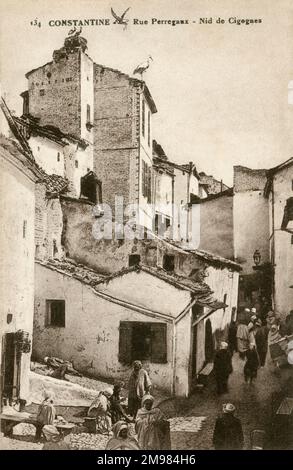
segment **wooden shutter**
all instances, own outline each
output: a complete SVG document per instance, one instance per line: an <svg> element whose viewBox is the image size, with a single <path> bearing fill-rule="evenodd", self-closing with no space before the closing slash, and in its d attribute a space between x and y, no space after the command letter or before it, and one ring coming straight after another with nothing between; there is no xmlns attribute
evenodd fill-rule
<svg viewBox="0 0 293 470"><path fill-rule="evenodd" d="M147 190L147 195L148 203L152 202L151 201L151 188L152 178L152 174L151 167L148 167L148 173L147 178L148 176L147 187L148 185Z"/></svg>
<svg viewBox="0 0 293 470"><path fill-rule="evenodd" d="M167 325L164 323L153 323L151 326L151 361L155 363L167 363Z"/></svg>
<svg viewBox="0 0 293 470"><path fill-rule="evenodd" d="M120 321L119 334L119 362L123 364L130 364L132 361L132 322L126 322L122 321L121 323Z"/></svg>

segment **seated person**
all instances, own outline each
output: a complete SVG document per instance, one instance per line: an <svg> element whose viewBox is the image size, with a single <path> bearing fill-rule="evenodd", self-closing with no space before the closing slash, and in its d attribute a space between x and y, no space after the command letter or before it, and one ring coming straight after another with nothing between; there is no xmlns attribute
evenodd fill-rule
<svg viewBox="0 0 293 470"><path fill-rule="evenodd" d="M54 402L53 400L54 396L53 392L45 391L44 394L45 398L39 407L37 417L36 433L35 437L38 441L41 438L43 427L47 425L53 425L56 415L56 411L54 406Z"/></svg>
<svg viewBox="0 0 293 470"><path fill-rule="evenodd" d="M127 422L132 422L132 420L127 414L124 407L121 403L122 400L120 396L121 389L121 385L119 384L115 384L113 390L113 394L110 398L110 412L112 421L112 425L121 420L125 420Z"/></svg>
<svg viewBox="0 0 293 470"><path fill-rule="evenodd" d="M109 440L106 446L106 450L139 450L139 446L137 440L133 437L129 435L129 427L124 421L119 421L113 426L112 430L114 435Z"/></svg>

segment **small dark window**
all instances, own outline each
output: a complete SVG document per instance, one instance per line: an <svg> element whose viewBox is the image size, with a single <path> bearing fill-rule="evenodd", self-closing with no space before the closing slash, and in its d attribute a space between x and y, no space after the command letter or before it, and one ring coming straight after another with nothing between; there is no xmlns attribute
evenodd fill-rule
<svg viewBox="0 0 293 470"><path fill-rule="evenodd" d="M87 123L89 123L91 118L90 107L91 106L87 104L86 119Z"/></svg>
<svg viewBox="0 0 293 470"><path fill-rule="evenodd" d="M291 235L291 243L293 246L293 235Z"/></svg>
<svg viewBox="0 0 293 470"><path fill-rule="evenodd" d="M66 327L65 326L65 300L46 300L46 326Z"/></svg>
<svg viewBox="0 0 293 470"><path fill-rule="evenodd" d="M78 168L78 160L75 160L75 168Z"/></svg>
<svg viewBox="0 0 293 470"><path fill-rule="evenodd" d="M227 302L227 294L224 294L223 303L226 304ZM225 313L226 307L223 308L223 309Z"/></svg>
<svg viewBox="0 0 293 470"><path fill-rule="evenodd" d="M148 360L154 363L167 363L167 326L165 323L133 322L124 321L120 322L119 335L119 362L125 364L129 364L136 360Z"/></svg>
<svg viewBox="0 0 293 470"><path fill-rule="evenodd" d="M72 77L68 77L67 79L66 77L66 82L68 82L72 81Z"/></svg>
<svg viewBox="0 0 293 470"><path fill-rule="evenodd" d="M39 92L40 96L44 96L45 94L45 90L44 89L40 89Z"/></svg>
<svg viewBox="0 0 293 470"><path fill-rule="evenodd" d="M26 238L27 226L27 222L25 219L23 222L23 238Z"/></svg>
<svg viewBox="0 0 293 470"><path fill-rule="evenodd" d="M163 267L166 271L170 272L174 271L175 265L175 256L173 255L164 255L163 260Z"/></svg>
<svg viewBox="0 0 293 470"><path fill-rule="evenodd" d="M48 72L47 75L48 79L50 79L52 75L51 72Z"/></svg>
<svg viewBox="0 0 293 470"><path fill-rule="evenodd" d="M60 152L57 152L57 161L60 162Z"/></svg>
<svg viewBox="0 0 293 470"><path fill-rule="evenodd" d="M140 255L136 254L133 254L129 255L129 267L139 265L140 263L141 258Z"/></svg>
<svg viewBox="0 0 293 470"><path fill-rule="evenodd" d="M57 244L56 240L53 240L53 258L54 258L58 255L58 251Z"/></svg>

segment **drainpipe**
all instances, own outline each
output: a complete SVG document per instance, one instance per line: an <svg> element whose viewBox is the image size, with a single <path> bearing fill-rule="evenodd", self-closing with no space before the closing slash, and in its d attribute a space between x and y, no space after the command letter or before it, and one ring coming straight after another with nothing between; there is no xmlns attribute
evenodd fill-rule
<svg viewBox="0 0 293 470"><path fill-rule="evenodd" d="M172 236L174 241L175 228L174 225L175 215L175 211L174 204L175 200L174 193L175 180L175 176L173 173L172 178ZM176 231L176 235L177 237L177 233Z"/></svg>
<svg viewBox="0 0 293 470"><path fill-rule="evenodd" d="M189 162L189 166L187 182L187 214L186 233L186 241L190 240L189 239L189 209L188 205L190 201L190 186L191 176L193 168L193 162Z"/></svg>
<svg viewBox="0 0 293 470"><path fill-rule="evenodd" d="M273 175L272 184L272 271L273 275L272 284L272 294L273 306L275 309L275 293L276 295L275 288L275 210L274 206L275 202L274 193L274 179L275 177Z"/></svg>
<svg viewBox="0 0 293 470"><path fill-rule="evenodd" d="M176 347L177 343L176 338L176 325L175 320L173 320L172 325L173 332L172 345L172 367L173 373L172 390L172 394L175 395L176 393L176 389L175 385L176 381Z"/></svg>

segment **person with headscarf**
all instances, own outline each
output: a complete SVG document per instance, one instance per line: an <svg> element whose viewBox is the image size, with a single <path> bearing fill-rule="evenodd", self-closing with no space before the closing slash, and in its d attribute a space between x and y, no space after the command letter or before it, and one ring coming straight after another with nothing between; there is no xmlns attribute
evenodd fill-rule
<svg viewBox="0 0 293 470"><path fill-rule="evenodd" d="M234 416L235 411L235 407L232 403L228 403L223 405L223 415L217 418L215 425L213 436L213 445L216 450L239 450L243 449L243 444L244 442L242 426L240 420Z"/></svg>
<svg viewBox="0 0 293 470"><path fill-rule="evenodd" d="M267 351L268 347L268 329L266 325L262 325L262 324L261 320L257 320L255 324L254 332L256 348L258 355L261 368L262 367L264 367L266 360Z"/></svg>
<svg viewBox="0 0 293 470"><path fill-rule="evenodd" d="M152 384L147 371L143 369L141 361L137 360L133 362L133 370L129 379L128 388L129 391L128 396L128 410L129 414L135 418L137 411L141 405L141 400L144 395L150 392Z"/></svg>
<svg viewBox="0 0 293 470"><path fill-rule="evenodd" d="M218 394L226 393L228 390L228 383L229 375L233 372L232 364L231 355L228 349L228 344L225 342L220 342L220 349L216 352L214 360L214 366L213 368L215 375L217 386L217 390Z"/></svg>
<svg viewBox="0 0 293 470"><path fill-rule="evenodd" d="M40 405L38 409L36 429L36 433L35 436L36 440L40 440L43 430L44 426L54 426L54 421L56 417L56 411L54 405L54 392L45 390L44 393L44 400Z"/></svg>
<svg viewBox="0 0 293 470"><path fill-rule="evenodd" d="M118 383L114 385L113 390L113 394L110 398L110 412L111 416L112 424L114 424L119 421L124 420L127 422L132 422L132 421L127 414L125 409L121 402L122 402L120 395L121 390L122 386Z"/></svg>
<svg viewBox="0 0 293 470"><path fill-rule="evenodd" d="M111 437L107 443L105 450L139 450L140 448L136 439L132 436L130 436L128 424L123 421L117 421L112 428L113 433L113 437Z"/></svg>
<svg viewBox="0 0 293 470"><path fill-rule="evenodd" d="M149 393L142 398L142 407L138 410L136 418L135 429L137 433L139 445L142 450L165 450L170 448L170 432L169 423L164 415L159 408L153 407L154 399Z"/></svg>
<svg viewBox="0 0 293 470"><path fill-rule="evenodd" d="M237 349L239 353L240 359L244 359L249 348L249 330L247 325L244 319L242 319L238 326L236 335L237 339ZM246 309L244 310L248 310L250 309Z"/></svg>
<svg viewBox="0 0 293 470"><path fill-rule="evenodd" d="M111 388L107 388L99 393L98 397L93 401L88 411L87 416L91 418L97 418L97 430L101 432L109 432L111 428L112 422L111 424L110 405L110 398L114 392Z"/></svg>
<svg viewBox="0 0 293 470"><path fill-rule="evenodd" d="M252 384L254 379L257 377L257 372L259 365L259 359L256 350L255 343L251 343L249 349L246 354L246 361L244 367L244 372L245 382L251 381L250 382L250 384Z"/></svg>

